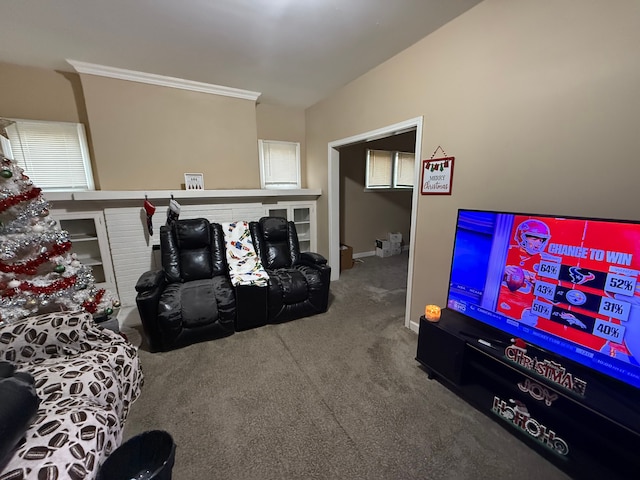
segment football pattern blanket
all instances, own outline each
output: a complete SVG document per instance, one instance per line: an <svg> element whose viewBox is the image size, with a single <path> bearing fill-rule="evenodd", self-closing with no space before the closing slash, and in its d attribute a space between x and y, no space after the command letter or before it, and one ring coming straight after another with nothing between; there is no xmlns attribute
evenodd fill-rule
<svg viewBox="0 0 640 480"><path fill-rule="evenodd" d="M253 244L248 222L244 221L227 223L222 224L225 236L226 250L226 256L229 269L230 278L233 286L244 285L267 286L268 282L268 274L264 269L256 252Z"/></svg>

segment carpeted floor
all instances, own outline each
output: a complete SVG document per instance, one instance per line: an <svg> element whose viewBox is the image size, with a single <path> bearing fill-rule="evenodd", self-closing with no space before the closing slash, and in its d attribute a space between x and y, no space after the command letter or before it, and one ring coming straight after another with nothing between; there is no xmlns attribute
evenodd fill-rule
<svg viewBox="0 0 640 480"><path fill-rule="evenodd" d="M194 345L172 352L150 354L144 346L139 350L146 380L141 396L133 406L125 430L125 440L145 430L160 429L170 432L177 446L173 480L368 479L564 479L568 477L497 424L427 376L415 360L417 335L404 327L407 262L407 254L387 258L367 257L331 284L332 299L326 314L237 333L224 339Z"/></svg>

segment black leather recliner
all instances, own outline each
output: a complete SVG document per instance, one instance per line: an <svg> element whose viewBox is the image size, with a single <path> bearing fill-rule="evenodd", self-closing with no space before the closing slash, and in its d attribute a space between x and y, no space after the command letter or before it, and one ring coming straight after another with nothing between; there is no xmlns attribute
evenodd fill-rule
<svg viewBox="0 0 640 480"><path fill-rule="evenodd" d="M234 290L229 279L224 237L221 225L200 218L177 220L170 226L161 226L160 231L162 270L145 272L136 283L136 300L142 323L151 351L168 350L189 344L233 334L236 311Z"/></svg>
<svg viewBox="0 0 640 480"><path fill-rule="evenodd" d="M327 265L327 261L321 254L300 251L295 224L280 217L264 217L249 224L255 249L269 277L268 296L268 322L277 323L326 312L328 307L331 268Z"/></svg>

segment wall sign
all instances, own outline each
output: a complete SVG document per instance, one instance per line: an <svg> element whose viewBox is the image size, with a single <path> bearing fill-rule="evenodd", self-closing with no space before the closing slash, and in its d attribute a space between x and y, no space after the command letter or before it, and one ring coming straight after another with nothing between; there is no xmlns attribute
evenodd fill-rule
<svg viewBox="0 0 640 480"><path fill-rule="evenodd" d="M184 173L185 185L185 190L204 190L204 178L202 173Z"/></svg>
<svg viewBox="0 0 640 480"><path fill-rule="evenodd" d="M444 157L435 159L423 160L422 173L421 193L424 195L451 195L454 163L454 157Z"/></svg>

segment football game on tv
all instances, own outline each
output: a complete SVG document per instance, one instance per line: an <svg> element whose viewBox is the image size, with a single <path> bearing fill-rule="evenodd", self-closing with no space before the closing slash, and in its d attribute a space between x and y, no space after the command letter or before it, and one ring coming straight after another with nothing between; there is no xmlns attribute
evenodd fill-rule
<svg viewBox="0 0 640 480"><path fill-rule="evenodd" d="M449 309L459 312L547 350L563 356L640 389L640 287L637 282L640 271L640 223L597 219L520 214L459 209L457 222L447 305Z"/></svg>

